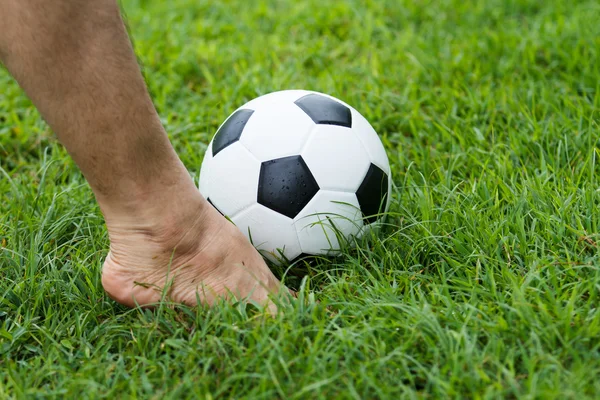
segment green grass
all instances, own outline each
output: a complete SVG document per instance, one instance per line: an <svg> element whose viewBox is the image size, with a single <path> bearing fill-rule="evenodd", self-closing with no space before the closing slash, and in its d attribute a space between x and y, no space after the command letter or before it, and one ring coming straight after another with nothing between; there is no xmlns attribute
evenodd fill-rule
<svg viewBox="0 0 600 400"><path fill-rule="evenodd" d="M374 240L333 260L316 264L302 286L301 300L270 320L238 304L225 304L213 310L163 307L156 311L126 310L105 297L98 278L109 240L89 186L21 91L4 70L0 78L0 397L113 398L298 398L594 398L600 394L600 271L599 228L600 6L597 2L520 0L350 1L139 0L123 2L137 52L153 97L178 153L191 172L197 173L208 141L222 120L238 106L256 96L280 89L303 88L327 92L352 104L372 122L389 152L395 186L389 224Z"/></svg>

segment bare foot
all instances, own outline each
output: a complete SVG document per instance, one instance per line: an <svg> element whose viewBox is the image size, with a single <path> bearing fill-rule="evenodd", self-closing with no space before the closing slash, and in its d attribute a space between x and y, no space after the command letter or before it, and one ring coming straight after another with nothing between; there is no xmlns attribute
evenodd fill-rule
<svg viewBox="0 0 600 400"><path fill-rule="evenodd" d="M162 205L162 209L140 212L135 218L123 217L112 218L105 212L107 225L111 242L110 251L103 267L102 283L109 296L118 302L127 306L148 306L160 301L165 292L168 300L193 306L197 304L213 305L219 298L245 298L269 307L270 312L276 309L268 296L277 292L283 287L269 269L260 255L237 228L223 217L197 193L190 198L184 199L180 197Z"/></svg>

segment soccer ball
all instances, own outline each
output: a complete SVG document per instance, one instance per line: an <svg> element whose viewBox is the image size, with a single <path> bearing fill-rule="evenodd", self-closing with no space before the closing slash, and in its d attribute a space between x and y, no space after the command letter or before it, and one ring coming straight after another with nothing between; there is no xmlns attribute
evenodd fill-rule
<svg viewBox="0 0 600 400"><path fill-rule="evenodd" d="M287 90L264 95L245 104L228 117L220 127L208 146L201 168L199 183L200 192L220 212L231 220L266 258L276 262L284 260L291 261L302 255L334 255L343 243L353 236L358 237L379 221L389 206L391 182L389 162L384 148L377 134L365 118L353 108L337 99L321 93L299 90Z"/></svg>

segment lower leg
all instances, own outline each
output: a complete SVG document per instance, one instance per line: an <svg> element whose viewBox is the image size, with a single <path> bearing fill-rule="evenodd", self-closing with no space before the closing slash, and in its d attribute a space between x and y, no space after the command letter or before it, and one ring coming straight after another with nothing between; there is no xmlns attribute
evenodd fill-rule
<svg viewBox="0 0 600 400"><path fill-rule="evenodd" d="M170 144L146 89L115 0L58 0L51 2L40 0L4 0L0 17L0 59L21 85L81 169L92 189L105 217L111 242L111 249L103 270L103 285L112 298L128 305L149 303L160 299L160 291L167 281L166 273L170 271L172 282L171 299L193 305L198 295L202 302L210 303L229 292L262 301L279 285L257 253L236 229L217 214L202 197Z"/></svg>
<svg viewBox="0 0 600 400"><path fill-rule="evenodd" d="M165 185L180 184L183 168L171 146L154 109L138 67L115 0L61 0L50 2L42 0L5 0L0 18L0 55L5 65L21 85L84 173L102 207L118 213L128 206L128 202L148 194L154 187L159 188ZM191 189L193 182L186 182Z"/></svg>

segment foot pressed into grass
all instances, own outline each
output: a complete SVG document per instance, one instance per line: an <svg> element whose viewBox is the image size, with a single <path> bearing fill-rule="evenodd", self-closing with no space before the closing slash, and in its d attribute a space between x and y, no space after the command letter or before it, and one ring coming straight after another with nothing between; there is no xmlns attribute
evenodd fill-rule
<svg viewBox="0 0 600 400"><path fill-rule="evenodd" d="M188 199L185 206L178 206L168 209L133 218L115 219L107 215L107 224L111 242L109 253L103 267L102 283L109 296L118 302L127 306L151 306L165 296L167 300L188 305L212 305L220 298L246 299L266 306L273 312L275 308L268 295L278 292L282 285L269 269L259 254L236 227L225 219L199 195L193 199Z"/></svg>

